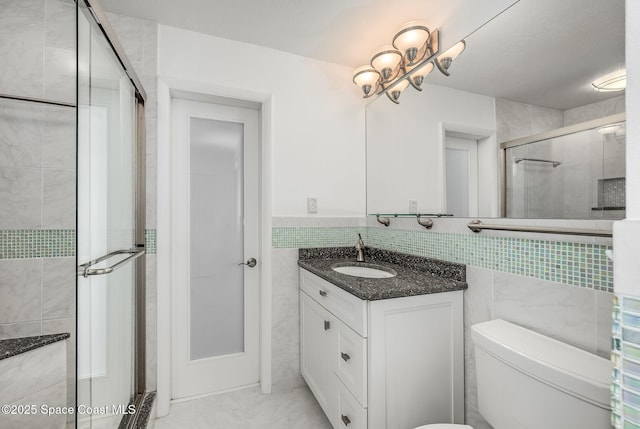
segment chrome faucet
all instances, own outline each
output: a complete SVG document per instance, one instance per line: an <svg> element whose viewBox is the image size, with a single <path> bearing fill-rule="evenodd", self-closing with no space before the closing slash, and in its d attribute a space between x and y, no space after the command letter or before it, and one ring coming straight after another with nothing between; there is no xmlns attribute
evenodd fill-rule
<svg viewBox="0 0 640 429"><path fill-rule="evenodd" d="M365 246L361 236L359 232L358 234L358 240L355 247L356 249L356 261L359 262L364 262L365 260L364 254Z"/></svg>

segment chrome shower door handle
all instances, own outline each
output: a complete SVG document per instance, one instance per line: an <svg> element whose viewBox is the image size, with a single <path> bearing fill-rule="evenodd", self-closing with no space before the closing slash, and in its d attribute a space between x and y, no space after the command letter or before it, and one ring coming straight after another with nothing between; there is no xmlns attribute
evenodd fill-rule
<svg viewBox="0 0 640 429"><path fill-rule="evenodd" d="M145 248L143 247L131 248L133 249L118 250L107 254L101 257L78 266L77 276L87 277L92 276L109 274L119 268L123 265L145 254ZM127 255L126 257L115 264L108 267L92 269L90 267L106 260L112 257L122 255Z"/></svg>
<svg viewBox="0 0 640 429"><path fill-rule="evenodd" d="M257 260L254 258L249 258L246 262L237 264L240 266L241 265L245 265L251 268L255 267L257 264Z"/></svg>

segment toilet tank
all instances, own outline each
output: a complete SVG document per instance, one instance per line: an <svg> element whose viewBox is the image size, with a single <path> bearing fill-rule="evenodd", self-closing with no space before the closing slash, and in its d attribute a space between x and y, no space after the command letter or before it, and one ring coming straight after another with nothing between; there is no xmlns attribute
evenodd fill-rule
<svg viewBox="0 0 640 429"><path fill-rule="evenodd" d="M472 335L475 346L475 357L478 391L479 413L496 429L611 429L610 406L610 387L613 364L608 360L516 325L499 319L472 325Z"/></svg>

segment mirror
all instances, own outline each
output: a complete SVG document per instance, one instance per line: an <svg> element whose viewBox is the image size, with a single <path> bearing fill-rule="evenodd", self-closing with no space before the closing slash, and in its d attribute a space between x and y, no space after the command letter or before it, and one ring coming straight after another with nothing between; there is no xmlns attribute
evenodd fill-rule
<svg viewBox="0 0 640 429"><path fill-rule="evenodd" d="M613 71L624 69L624 2L607 0L522 0L465 38L466 50L452 62L448 78L436 69L426 77L422 93L408 87L401 95L397 106L381 95L366 106L367 170L367 213L403 214L414 213L450 214L462 217L522 217L529 218L608 219L624 217L624 125L618 116L613 117L619 129L612 133L598 132L602 125L593 126L591 131L570 132L566 137L558 136L567 127L574 131L584 123L624 112L624 92L596 92L590 82ZM539 134L542 141L505 150L500 149L517 139L534 139ZM522 160L522 158L550 160L560 164Z"/></svg>

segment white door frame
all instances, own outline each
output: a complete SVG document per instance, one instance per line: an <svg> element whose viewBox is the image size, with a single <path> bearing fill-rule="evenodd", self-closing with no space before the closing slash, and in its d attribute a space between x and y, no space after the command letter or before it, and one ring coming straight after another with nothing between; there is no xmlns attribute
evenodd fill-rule
<svg viewBox="0 0 640 429"><path fill-rule="evenodd" d="M171 153L171 107L172 91L182 91L181 98L185 98L184 92L192 93L196 101L210 100L222 104L216 96L261 103L260 125L261 129L260 156L261 174L260 211L261 227L260 260L260 383L262 393L269 394L272 386L271 367L272 287L271 277L272 191L271 177L272 117L272 102L270 94L226 88L201 82L186 81L169 77L158 76L157 149L157 336L157 417L168 415L171 398L171 297L171 280L172 276L171 259Z"/></svg>
<svg viewBox="0 0 640 429"><path fill-rule="evenodd" d="M463 138L471 139L478 141L478 165L483 165L483 172L478 171L478 213L486 217L497 217L499 205L498 195L500 187L498 169L499 165L498 160L499 156L498 145L496 137L496 130L455 123L439 122L439 141L437 157L441 160L442 167L446 164L445 153L446 136L447 132L461 134ZM438 185L440 189L444 189L445 185L444 167L440 172ZM444 191L441 195L441 208L446 207L446 196Z"/></svg>

